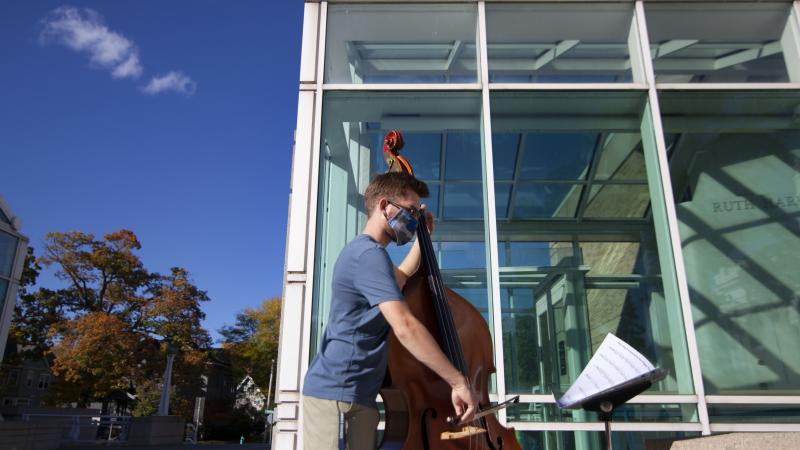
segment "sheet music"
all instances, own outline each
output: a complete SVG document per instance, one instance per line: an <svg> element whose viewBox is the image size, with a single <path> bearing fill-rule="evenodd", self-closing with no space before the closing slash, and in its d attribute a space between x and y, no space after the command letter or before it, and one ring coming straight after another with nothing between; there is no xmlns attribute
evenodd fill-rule
<svg viewBox="0 0 800 450"><path fill-rule="evenodd" d="M589 397L640 377L653 373L657 369L646 358L624 341L609 333L587 365L574 383L557 402L561 408L569 408L579 404Z"/></svg>

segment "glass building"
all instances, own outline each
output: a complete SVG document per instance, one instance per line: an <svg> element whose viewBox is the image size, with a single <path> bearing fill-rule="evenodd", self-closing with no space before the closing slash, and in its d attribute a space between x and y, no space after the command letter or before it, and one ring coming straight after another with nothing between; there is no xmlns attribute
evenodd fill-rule
<svg viewBox="0 0 800 450"><path fill-rule="evenodd" d="M616 412L612 426L615 448L643 449L653 441L736 431L765 432L800 431L800 183L800 2L664 2L660 1L502 2L483 0L455 2L306 2L287 242L274 449L301 449L301 384L328 317L331 270L340 250L366 223L362 196L372 174L385 172L381 144L387 130L401 129L406 139L404 154L431 189L426 203L438 220L433 240L446 284L474 304L484 316L492 333L497 372L490 388L492 402L520 395L520 404L499 413L500 421L515 428L524 449L600 449L603 425L593 413L558 410L553 393L570 386L608 332L616 334L670 374ZM389 246L393 258L404 254Z"/></svg>
<svg viewBox="0 0 800 450"><path fill-rule="evenodd" d="M9 330L14 311L20 279L24 264L24 260L27 250L28 238L19 233L21 222L11 211L4 199L0 195L0 349L5 349ZM0 363L2 360L2 354L0 354Z"/></svg>

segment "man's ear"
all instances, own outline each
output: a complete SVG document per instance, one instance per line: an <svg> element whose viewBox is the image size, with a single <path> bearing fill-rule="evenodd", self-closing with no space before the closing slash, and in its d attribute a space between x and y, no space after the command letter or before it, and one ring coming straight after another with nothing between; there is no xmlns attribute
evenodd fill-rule
<svg viewBox="0 0 800 450"><path fill-rule="evenodd" d="M369 212L369 217L371 217L376 214L383 215L382 211L385 209L388 202L386 198L380 198L374 205L372 210L370 211Z"/></svg>
<svg viewBox="0 0 800 450"><path fill-rule="evenodd" d="M378 202L377 205L378 209L382 211L383 210L387 207L389 203L387 198L383 197L381 197Z"/></svg>

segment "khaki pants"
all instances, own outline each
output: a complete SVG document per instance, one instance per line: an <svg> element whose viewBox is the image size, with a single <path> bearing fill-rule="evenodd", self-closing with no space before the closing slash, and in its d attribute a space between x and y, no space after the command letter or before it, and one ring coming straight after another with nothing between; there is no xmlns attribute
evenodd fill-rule
<svg viewBox="0 0 800 450"><path fill-rule="evenodd" d="M307 396L302 396L303 416L303 446L305 450L339 450L339 412L344 413L346 434L347 450L374 450L376 446L376 432L379 421L379 414L376 409L353 403L326 400Z"/></svg>

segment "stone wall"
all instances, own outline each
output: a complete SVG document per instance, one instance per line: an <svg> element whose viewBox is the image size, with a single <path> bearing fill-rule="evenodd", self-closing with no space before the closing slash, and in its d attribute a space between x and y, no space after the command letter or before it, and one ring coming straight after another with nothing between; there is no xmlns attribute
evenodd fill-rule
<svg viewBox="0 0 800 450"><path fill-rule="evenodd" d="M148 417L137 417L132 419L129 435L129 445L155 445L178 444L183 441L184 433L185 419L180 416L152 416Z"/></svg>

